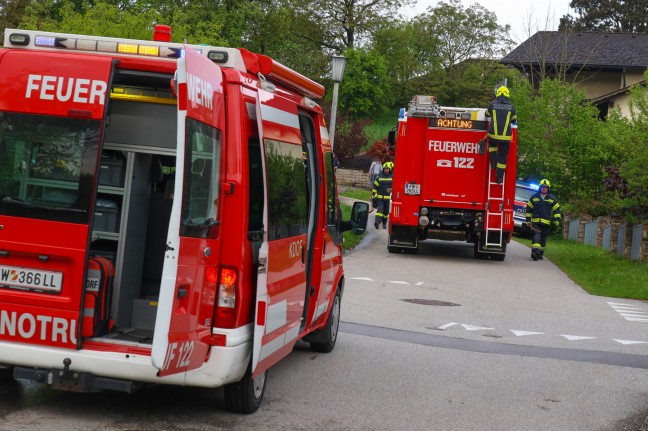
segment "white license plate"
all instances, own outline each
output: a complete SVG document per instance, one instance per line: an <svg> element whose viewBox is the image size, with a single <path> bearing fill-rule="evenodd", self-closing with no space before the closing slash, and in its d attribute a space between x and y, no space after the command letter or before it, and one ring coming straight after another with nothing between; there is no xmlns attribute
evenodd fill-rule
<svg viewBox="0 0 648 431"><path fill-rule="evenodd" d="M420 195L421 184L405 184L405 194L408 195Z"/></svg>
<svg viewBox="0 0 648 431"><path fill-rule="evenodd" d="M0 285L24 289L50 292L57 293L61 292L62 280L62 272L57 272L45 271L18 267L4 266L0 266Z"/></svg>

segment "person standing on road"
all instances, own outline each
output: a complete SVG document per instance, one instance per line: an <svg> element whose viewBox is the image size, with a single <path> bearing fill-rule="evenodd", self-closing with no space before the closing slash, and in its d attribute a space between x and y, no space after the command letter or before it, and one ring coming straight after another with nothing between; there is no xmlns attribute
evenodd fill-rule
<svg viewBox="0 0 648 431"><path fill-rule="evenodd" d="M393 170L394 166L393 162L385 162L382 166L382 172L374 180L372 191L372 201L373 207L377 209L374 225L376 229L379 229L381 222L385 230L389 215L392 187Z"/></svg>
<svg viewBox="0 0 648 431"><path fill-rule="evenodd" d="M540 190L530 197L527 203L526 215L526 219L532 231L532 247L531 258L535 261L543 259L543 254L547 239L552 223L557 227L560 227L561 217L561 213L560 206L557 200L553 195L549 193L550 181L543 178L540 182Z"/></svg>
<svg viewBox="0 0 648 431"><path fill-rule="evenodd" d="M375 156L374 158L369 169L370 189L372 189L375 180L381 172L382 170L381 162Z"/></svg>
<svg viewBox="0 0 648 431"><path fill-rule="evenodd" d="M506 170L509 148L512 137L512 124L517 121L516 110L509 98L509 91L506 87L500 86L496 93L496 99L490 104L485 113L486 117L490 119L488 126L488 145L489 157L491 168L496 170L496 183L502 183L505 170Z"/></svg>

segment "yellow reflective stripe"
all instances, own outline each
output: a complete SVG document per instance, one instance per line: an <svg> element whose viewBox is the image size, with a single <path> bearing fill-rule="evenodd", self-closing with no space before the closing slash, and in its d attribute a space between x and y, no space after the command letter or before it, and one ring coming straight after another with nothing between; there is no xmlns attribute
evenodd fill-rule
<svg viewBox="0 0 648 431"><path fill-rule="evenodd" d="M508 129L510 121L511 113L510 111L507 113L507 117L505 122L505 126L503 132L505 134Z"/></svg>
<svg viewBox="0 0 648 431"><path fill-rule="evenodd" d="M488 151L491 152L497 152L497 147L495 146L489 146L489 147Z"/></svg>
<svg viewBox="0 0 648 431"><path fill-rule="evenodd" d="M552 207L552 211L554 211L559 208L559 204L557 203Z"/></svg>
<svg viewBox="0 0 648 431"><path fill-rule="evenodd" d="M511 141L513 136L499 135L489 133L488 135L489 137L490 138L502 141Z"/></svg>
<svg viewBox="0 0 648 431"><path fill-rule="evenodd" d="M541 245L538 243L532 243L532 248L541 248Z"/></svg>
<svg viewBox="0 0 648 431"><path fill-rule="evenodd" d="M506 169L507 165L505 164L497 163L496 166L497 168Z"/></svg>
<svg viewBox="0 0 648 431"><path fill-rule="evenodd" d="M492 119L493 124L493 128L494 132L493 135L497 136L498 135L497 126L497 111L494 111L493 114L493 121ZM489 135L490 137L490 134Z"/></svg>

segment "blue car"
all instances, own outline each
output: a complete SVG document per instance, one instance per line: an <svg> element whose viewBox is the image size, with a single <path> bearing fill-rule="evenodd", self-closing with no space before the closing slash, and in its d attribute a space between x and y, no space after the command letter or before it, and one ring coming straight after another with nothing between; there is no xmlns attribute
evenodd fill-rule
<svg viewBox="0 0 648 431"><path fill-rule="evenodd" d="M518 181L516 183L516 189L514 203L514 232L523 235L530 235L531 231L526 222L526 204L530 197L537 192L539 188L538 184Z"/></svg>

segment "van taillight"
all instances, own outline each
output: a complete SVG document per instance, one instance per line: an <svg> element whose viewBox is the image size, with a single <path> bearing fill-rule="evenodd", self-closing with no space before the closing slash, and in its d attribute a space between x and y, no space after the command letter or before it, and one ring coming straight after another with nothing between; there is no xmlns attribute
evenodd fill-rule
<svg viewBox="0 0 648 431"><path fill-rule="evenodd" d="M222 267L220 270L219 278L216 313L214 326L225 328L233 328L235 324L236 314L236 303L238 284L238 274L236 270L232 268Z"/></svg>

